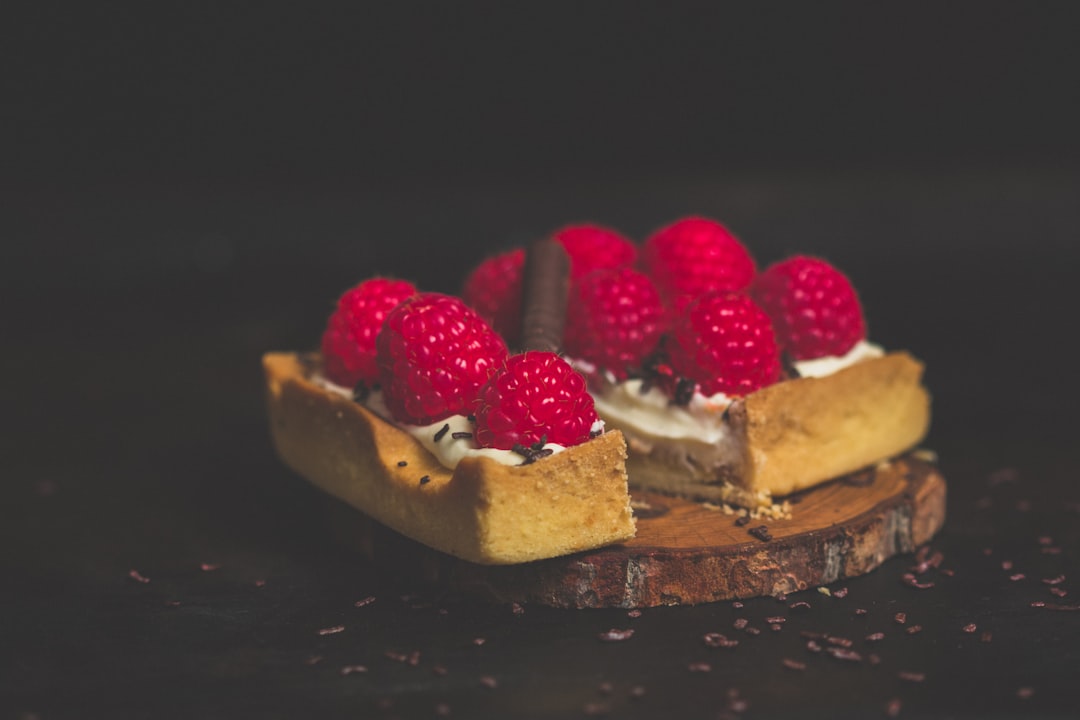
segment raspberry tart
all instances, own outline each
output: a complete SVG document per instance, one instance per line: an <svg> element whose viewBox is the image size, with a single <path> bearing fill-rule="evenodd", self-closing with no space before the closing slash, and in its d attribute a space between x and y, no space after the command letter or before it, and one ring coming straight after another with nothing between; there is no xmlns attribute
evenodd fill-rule
<svg viewBox="0 0 1080 720"><path fill-rule="evenodd" d="M628 470L632 487L735 505L775 516L787 511L775 500L892 458L918 445L929 427L929 397L921 382L923 365L907 352L887 352L867 340L865 319L855 290L843 274L824 260L805 256L789 258L759 272L751 253L726 227L708 218L688 217L660 229L644 242L634 269L624 264L578 276L571 287L572 312L567 319L565 352L587 377L598 413L608 426L621 430L629 446ZM473 293L483 294L475 272Z"/></svg>
<svg viewBox="0 0 1080 720"><path fill-rule="evenodd" d="M326 492L399 533L446 554L478 564L513 564L558 556L629 540L636 533L625 468L626 446L619 431L604 432L583 377L550 348L562 329L542 327L543 321L565 316L566 286L539 282L527 293L520 334L531 339L528 351L511 356L503 339L461 299L435 293L420 293L408 283L375 277L345 293L327 323L319 354L269 353L263 357L272 437L284 462ZM556 263L568 264L565 251L544 245L531 252L531 266ZM545 305L535 311L529 297L543 298Z"/></svg>

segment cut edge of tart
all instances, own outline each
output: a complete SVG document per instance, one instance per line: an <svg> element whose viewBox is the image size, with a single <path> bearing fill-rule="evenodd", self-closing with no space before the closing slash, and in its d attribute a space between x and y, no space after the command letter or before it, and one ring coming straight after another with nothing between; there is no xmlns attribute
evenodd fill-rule
<svg viewBox="0 0 1080 720"><path fill-rule="evenodd" d="M776 499L883 461L916 446L925 437L930 421L930 396L921 383L923 364L902 350L861 361L826 376L788 379L762 388L716 411L724 416L725 435L722 441L707 442L690 438L669 438L629 425L605 412L601 401L596 406L607 426L622 430L629 448L627 467L632 486L704 500L754 508L767 507Z"/></svg>
<svg viewBox="0 0 1080 720"><path fill-rule="evenodd" d="M293 353L268 353L263 356L271 434L282 461L314 485L407 537L446 553L478 564L515 564L573 553L629 540L636 532L628 490L625 441L616 429L558 453L524 465L505 465L484 457L465 457L454 470L447 469L412 436L354 401L321 387L312 377L314 365L307 357Z"/></svg>

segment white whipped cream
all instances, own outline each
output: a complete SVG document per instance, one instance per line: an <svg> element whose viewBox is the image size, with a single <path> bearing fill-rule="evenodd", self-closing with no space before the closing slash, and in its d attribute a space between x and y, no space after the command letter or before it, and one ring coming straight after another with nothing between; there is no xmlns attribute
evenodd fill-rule
<svg viewBox="0 0 1080 720"><path fill-rule="evenodd" d="M809 360L797 361L792 364L801 377L825 377L863 360L879 357L884 354L883 348L865 340L861 340L847 353L842 356L826 356Z"/></svg>
<svg viewBox="0 0 1080 720"><path fill-rule="evenodd" d="M675 405L666 393L654 386L642 392L643 379L631 379L604 387L604 392L594 392L594 402L598 413L602 416L608 418L618 427L644 431L653 436L674 439L692 437L712 445L723 439L727 431L722 419L724 410L731 404L733 399L722 393L707 397L697 391L686 406Z"/></svg>
<svg viewBox="0 0 1080 720"><path fill-rule="evenodd" d="M475 433L475 425L464 415L454 415L429 425L410 425L394 420L386 405L381 391L372 391L362 404L368 409L414 437L447 468L453 470L464 457L487 457L501 464L511 466L521 465L525 459L521 455L510 450L480 447L474 437L453 438L455 432ZM313 378L319 386L343 397L353 399L353 390L336 384L320 375ZM544 444L544 449L556 454L565 450L565 446L551 442ZM603 420L598 420L592 427L592 433L602 432L604 428ZM447 424L450 429L440 434L440 439L436 442L435 437Z"/></svg>
<svg viewBox="0 0 1080 720"><path fill-rule="evenodd" d="M636 436L672 440L692 440L711 445L718 445L729 440L730 433L724 412L735 399L721 392L707 397L696 391L687 406L678 406L661 390L654 386L642 392L642 379L631 379L621 382L605 382L602 388L591 388L598 413L614 425ZM859 341L844 357L831 356L793 363L795 368L802 377L824 377L865 359L882 356L883 352L881 347L866 341ZM575 361L575 366L586 372L586 364Z"/></svg>

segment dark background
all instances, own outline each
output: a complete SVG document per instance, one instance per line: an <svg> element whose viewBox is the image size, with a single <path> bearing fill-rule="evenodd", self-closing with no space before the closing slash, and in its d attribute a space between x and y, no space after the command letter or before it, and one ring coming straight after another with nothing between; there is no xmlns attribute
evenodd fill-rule
<svg viewBox="0 0 1080 720"><path fill-rule="evenodd" d="M263 427L258 359L265 350L312 348L335 297L349 285L378 272L408 277L427 289L456 292L467 270L484 255L584 219L609 224L640 240L659 225L691 212L715 216L740 234L762 266L794 251L824 255L847 272L861 293L874 340L925 359L936 411L930 439L950 483L950 521L941 540L950 557L974 562L981 575L922 605L928 628L939 630L977 612L1001 629L1030 599L992 573L983 547L1010 547L1049 574L1076 565L1074 463L1076 377L1072 333L1080 203L1080 48L1072 3L536 3L306 4L187 3L175 8L64 3L6 5L0 25L0 275L5 409L0 444L0 603L0 714L53 716L228 716L371 711L388 694L411 714L427 714L441 696L474 714L562 714L589 698L596 679L579 665L615 661L626 677L664 677L661 705L636 706L644 718L666 705L716 715L680 672L687 650L670 638L712 629L717 607L652 614L653 637L614 659L597 656L591 633L624 617L533 612L513 627L472 606L456 607L453 633L385 603L365 628L371 643L406 649L436 639L436 654L481 632L504 642L485 669L506 667L508 694L495 701L396 674L343 686L334 669L304 676L313 633L378 584L357 556L342 550L322 525L318 496L277 463ZM905 712L937 717L964 712L954 687L985 695L982 711L1058 713L1074 710L1063 669L1075 667L1076 625L1062 616L1027 618L992 658L966 671L938 632L905 651L908 668L931 662L944 682L905 696ZM862 693L850 696L851 674L810 675L804 684L757 688L754 668L775 667L779 650L758 649L733 677L767 714L787 714L811 697L831 712L862 716L899 691L860 674ZM988 475L1014 466L1037 513L1028 520L980 515ZM852 585L852 595L891 608L903 560ZM1026 545L1041 525L1056 528L1065 552L1054 566ZM1015 705L1018 685L1036 686L1035 704ZM155 579L145 588L126 578L132 567ZM220 575L198 572L206 561L222 562ZM251 595L254 578L267 579L267 594ZM535 667L513 642L537 654Z"/></svg>
<svg viewBox="0 0 1080 720"><path fill-rule="evenodd" d="M874 339L926 355L938 392L965 391L956 408L1004 416L994 431L1014 438L1031 416L1061 415L1048 432L1073 425L1056 400L1076 388L1058 321L1070 306L1080 183L1077 23L1070 3L959 2L873 6L863 3L380 3L306 6L273 3L187 3L175 8L36 3L16 7L3 22L2 247L3 318L29 366L20 375L65 376L70 357L40 358L33 345L43 337L70 339L82 350L167 341L181 328L242 320L249 326L248 363L264 349L312 346L334 297L358 280L380 272L410 278L426 289L457 292L464 274L484 255L582 219L607 223L640 240L663 223L692 212L718 217L744 239L763 266L793 251L823 254L849 273L862 293ZM108 373L92 363L80 372Z"/></svg>

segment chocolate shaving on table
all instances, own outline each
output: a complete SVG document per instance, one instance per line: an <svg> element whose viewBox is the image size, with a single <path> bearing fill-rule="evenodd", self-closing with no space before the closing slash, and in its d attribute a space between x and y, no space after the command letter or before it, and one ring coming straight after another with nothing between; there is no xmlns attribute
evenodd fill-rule
<svg viewBox="0 0 1080 720"><path fill-rule="evenodd" d="M540 351L559 352L562 343L569 289L569 272L570 260L563 246L556 240L549 238L534 242L527 250L523 276L522 314L520 346L523 351Z"/></svg>

